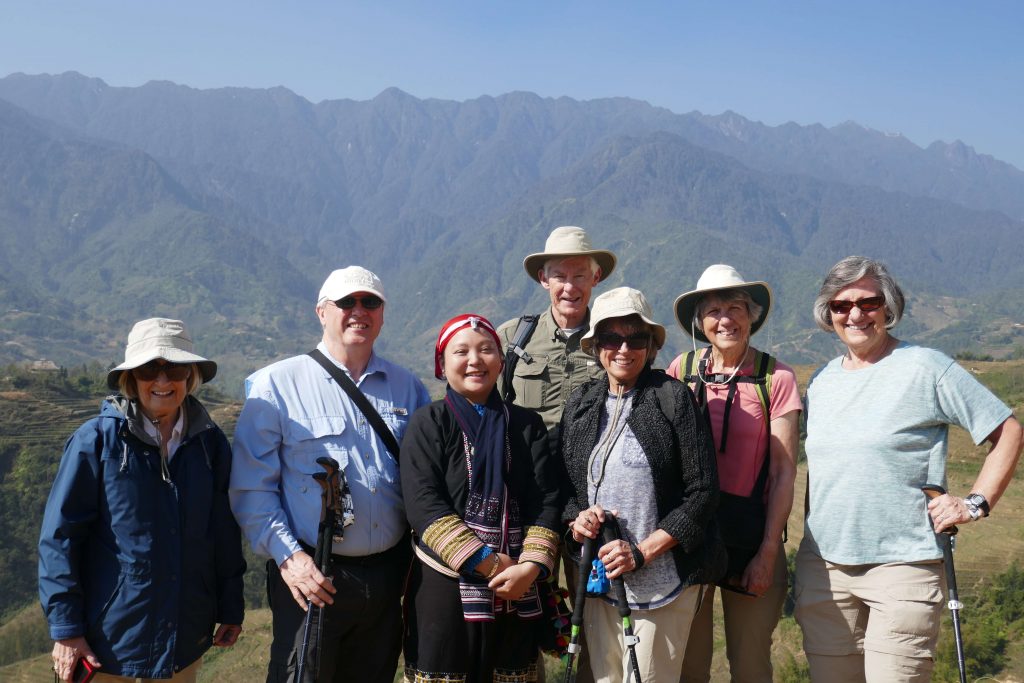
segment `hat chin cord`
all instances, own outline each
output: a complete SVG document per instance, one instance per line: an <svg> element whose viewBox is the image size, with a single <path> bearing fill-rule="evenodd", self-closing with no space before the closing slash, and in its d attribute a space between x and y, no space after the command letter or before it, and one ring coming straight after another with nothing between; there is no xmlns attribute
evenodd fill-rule
<svg viewBox="0 0 1024 683"><path fill-rule="evenodd" d="M727 385L735 378L743 363L750 348L749 337L741 359L734 369L731 375L722 382L718 382L708 379L705 373L705 362L699 358L697 351L695 334L696 322L696 313L691 321L691 340L694 352L694 358L697 359L697 373L700 380L706 384L716 386L723 386ZM709 348L714 346L709 344Z"/></svg>

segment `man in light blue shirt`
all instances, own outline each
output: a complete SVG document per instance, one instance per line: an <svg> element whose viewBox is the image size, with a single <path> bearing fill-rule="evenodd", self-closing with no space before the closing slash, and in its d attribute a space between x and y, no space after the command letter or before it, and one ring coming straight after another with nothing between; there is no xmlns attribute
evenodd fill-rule
<svg viewBox="0 0 1024 683"><path fill-rule="evenodd" d="M367 418L316 359L303 355L282 360L252 374L246 381L246 401L236 426L230 494L233 512L255 552L268 556L268 589L275 627L267 683L293 682L307 600L324 608L324 638L320 653L320 682L351 680L392 682L397 666L401 633L400 597L410 557L397 454L389 452ZM412 373L374 354L373 345L382 328L385 298L380 280L368 270L353 265L331 273L321 289L315 309L324 331L318 349L356 384L400 442L411 414L430 400L425 387ZM315 461L324 455L336 461L346 477L352 495L354 520L331 550L332 577L324 577L312 560L321 510L321 488L311 475L324 469Z"/></svg>

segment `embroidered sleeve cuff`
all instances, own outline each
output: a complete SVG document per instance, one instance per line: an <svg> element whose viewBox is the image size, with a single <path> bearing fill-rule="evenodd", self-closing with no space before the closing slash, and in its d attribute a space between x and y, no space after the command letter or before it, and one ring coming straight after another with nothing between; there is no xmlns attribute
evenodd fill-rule
<svg viewBox="0 0 1024 683"><path fill-rule="evenodd" d="M529 561L541 565L548 573L552 570L557 553L559 537L556 532L541 526L529 526L526 532L522 552L519 558L519 562Z"/></svg>
<svg viewBox="0 0 1024 683"><path fill-rule="evenodd" d="M447 515L433 522L426 528L421 536L422 540L448 567L455 571L459 571L468 560L485 545L468 527L463 520L456 515Z"/></svg>
<svg viewBox="0 0 1024 683"><path fill-rule="evenodd" d="M471 575L475 574L476 567L484 560L491 555L494 554L490 547L483 545L479 550L469 557L459 570L462 575Z"/></svg>

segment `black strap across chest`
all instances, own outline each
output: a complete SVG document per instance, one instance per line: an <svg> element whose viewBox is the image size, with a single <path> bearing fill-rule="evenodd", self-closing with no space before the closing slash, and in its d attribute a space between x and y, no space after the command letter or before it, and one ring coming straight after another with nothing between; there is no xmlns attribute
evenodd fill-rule
<svg viewBox="0 0 1024 683"><path fill-rule="evenodd" d="M520 317L510 342L506 349L502 374L503 401L510 405L515 402L516 396L513 384L515 369L520 359L525 360L528 364L532 362L532 358L525 350L525 346L530 339L538 324L539 315L525 315Z"/></svg>
<svg viewBox="0 0 1024 683"><path fill-rule="evenodd" d="M395 436L388 427L378 412L350 378L317 348L307 354L321 365L344 391L366 418L393 457L397 461L399 457L399 445Z"/></svg>

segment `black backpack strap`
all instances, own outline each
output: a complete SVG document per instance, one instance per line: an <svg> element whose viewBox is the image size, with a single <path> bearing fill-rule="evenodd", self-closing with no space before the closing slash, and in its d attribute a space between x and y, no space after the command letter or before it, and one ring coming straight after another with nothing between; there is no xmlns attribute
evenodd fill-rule
<svg viewBox="0 0 1024 683"><path fill-rule="evenodd" d="M539 315L524 315L519 318L516 328L506 349L502 374L503 399L508 404L514 403L516 397L513 385L513 379L516 366L520 359L525 360L528 364L532 362L530 355L525 351L525 347L536 328L539 320Z"/></svg>
<svg viewBox="0 0 1024 683"><path fill-rule="evenodd" d="M317 348L307 354L320 364L346 393L364 415L397 463L399 457L399 443L378 412L350 378Z"/></svg>
<svg viewBox="0 0 1024 683"><path fill-rule="evenodd" d="M711 347L707 346L702 352L691 351L686 353L681 364L681 370L683 374L681 378L685 383L693 385L692 390L699 410L705 421L710 435L713 433L707 401L706 390L706 384L704 380L704 371L711 353Z"/></svg>

